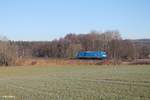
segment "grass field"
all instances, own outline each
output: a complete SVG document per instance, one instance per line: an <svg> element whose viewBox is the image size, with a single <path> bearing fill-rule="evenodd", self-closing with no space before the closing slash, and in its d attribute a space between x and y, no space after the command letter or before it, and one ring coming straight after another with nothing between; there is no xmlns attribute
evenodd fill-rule
<svg viewBox="0 0 150 100"><path fill-rule="evenodd" d="M126 65L120 66L73 66L69 66L41 67L4 67L0 68L0 100L150 100L150 66L146 65L140 66L124 66Z"/></svg>

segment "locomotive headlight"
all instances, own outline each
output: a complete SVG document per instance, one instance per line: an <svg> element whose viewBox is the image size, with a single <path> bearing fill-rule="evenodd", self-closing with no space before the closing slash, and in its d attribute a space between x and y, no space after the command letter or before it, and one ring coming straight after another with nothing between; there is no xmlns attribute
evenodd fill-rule
<svg viewBox="0 0 150 100"><path fill-rule="evenodd" d="M103 57L106 57L106 55L103 55Z"/></svg>

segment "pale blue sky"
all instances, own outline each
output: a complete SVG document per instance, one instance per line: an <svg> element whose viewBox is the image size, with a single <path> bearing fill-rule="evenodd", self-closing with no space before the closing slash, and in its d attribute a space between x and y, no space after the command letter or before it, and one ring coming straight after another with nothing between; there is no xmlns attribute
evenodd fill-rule
<svg viewBox="0 0 150 100"><path fill-rule="evenodd" d="M122 35L122 37L135 39L136 38L150 38L150 0L0 0L0 34L5 35L9 38L13 40L51 40L55 38L63 37L66 34L70 32L81 33L85 33L94 30L102 31L109 30L119 30Z"/></svg>

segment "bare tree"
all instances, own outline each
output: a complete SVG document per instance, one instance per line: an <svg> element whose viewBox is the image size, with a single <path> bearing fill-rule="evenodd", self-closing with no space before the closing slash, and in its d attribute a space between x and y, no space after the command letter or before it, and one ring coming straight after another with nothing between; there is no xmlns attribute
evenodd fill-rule
<svg viewBox="0 0 150 100"><path fill-rule="evenodd" d="M10 65L11 65L15 63L17 55L16 54L16 45L15 47L12 43L11 45L11 42L6 39L6 37L1 37L0 40L1 38L0 43L0 65L7 65L5 66Z"/></svg>

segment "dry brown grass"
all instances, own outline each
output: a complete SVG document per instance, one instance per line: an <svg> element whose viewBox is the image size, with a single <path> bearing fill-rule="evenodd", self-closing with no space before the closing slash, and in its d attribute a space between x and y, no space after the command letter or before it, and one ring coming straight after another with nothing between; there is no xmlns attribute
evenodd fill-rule
<svg viewBox="0 0 150 100"><path fill-rule="evenodd" d="M42 59L38 58L25 58L23 59L17 59L16 64L18 66L44 66L59 65L94 65L101 64L105 64L105 61L97 60L83 60L69 59L44 59L40 58Z"/></svg>
<svg viewBox="0 0 150 100"><path fill-rule="evenodd" d="M50 58L52 59L48 58L47 59L41 58L25 58L23 59L17 59L16 64L18 66L49 66L64 65L73 65L71 66L76 65L117 65L115 64L119 65L117 64L129 65L134 64L138 65L145 64L150 64L150 59L144 60L140 60L129 62L121 62L121 61L118 63L116 63L112 60L81 60L77 59L79 60L75 59L54 59Z"/></svg>

